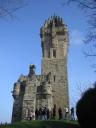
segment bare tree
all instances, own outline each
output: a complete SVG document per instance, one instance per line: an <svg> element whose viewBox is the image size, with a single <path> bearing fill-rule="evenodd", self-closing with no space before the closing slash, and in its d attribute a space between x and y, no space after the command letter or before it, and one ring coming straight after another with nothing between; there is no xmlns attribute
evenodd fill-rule
<svg viewBox="0 0 96 128"><path fill-rule="evenodd" d="M19 9L24 7L24 6L28 5L28 1L30 0L0 0L0 18L8 17L13 18L14 17L13 13Z"/></svg>
<svg viewBox="0 0 96 128"><path fill-rule="evenodd" d="M69 4L73 2L74 3L78 5L81 10L84 10L87 15L88 21L87 19L88 23L87 21L88 25L88 33L87 33L84 41L86 45L87 44L90 45L90 50L86 50L88 51L83 53L87 56L96 57L96 0L66 0L66 2L62 4L67 4L65 3Z"/></svg>
<svg viewBox="0 0 96 128"><path fill-rule="evenodd" d="M84 92L90 88L94 88L95 87L96 89L96 82L92 83L94 84L90 83L87 84L82 82L78 82L75 84L76 85L71 87L71 90L70 95L71 93L70 101L70 105L75 107L77 103L78 100L83 96Z"/></svg>

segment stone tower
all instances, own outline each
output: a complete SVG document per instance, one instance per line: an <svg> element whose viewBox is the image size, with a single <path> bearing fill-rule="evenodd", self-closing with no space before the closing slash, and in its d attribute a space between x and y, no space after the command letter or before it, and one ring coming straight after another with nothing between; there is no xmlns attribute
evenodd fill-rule
<svg viewBox="0 0 96 128"><path fill-rule="evenodd" d="M35 72L35 65L30 65L29 67L29 71L28 75L25 76L23 75L20 76L17 82L15 82L14 87L12 92L14 100L13 107L12 118L12 122L16 122L24 120L29 120L30 114L31 112L35 112L36 108L38 109L41 108L48 108L50 112L52 110L55 105L57 111L60 106L64 111L65 106L69 108L69 101L68 86L67 67L67 63L68 43L68 31L66 26L63 22L62 18L55 16L52 17L46 21L43 27L41 27L40 34L41 38L42 54L42 64L41 75L36 75Z"/></svg>
<svg viewBox="0 0 96 128"><path fill-rule="evenodd" d="M68 107L69 109L69 103L68 86L67 68L67 62L68 44L68 32L67 27L64 23L62 18L55 16L52 17L46 21L45 22L44 26L41 29L41 34L42 58L42 74L46 75L47 74L50 72L51 74L51 79L50 81L52 86L53 94L53 104L56 104L57 109L59 107L63 108Z"/></svg>

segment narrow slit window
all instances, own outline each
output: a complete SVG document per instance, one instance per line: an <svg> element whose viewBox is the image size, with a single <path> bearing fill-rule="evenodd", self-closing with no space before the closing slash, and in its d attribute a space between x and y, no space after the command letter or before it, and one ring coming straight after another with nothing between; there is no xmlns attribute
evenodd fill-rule
<svg viewBox="0 0 96 128"><path fill-rule="evenodd" d="M50 58L50 50L48 53L48 58Z"/></svg>
<svg viewBox="0 0 96 128"><path fill-rule="evenodd" d="M53 58L56 58L56 50L53 50Z"/></svg>
<svg viewBox="0 0 96 128"><path fill-rule="evenodd" d="M53 76L54 82L56 81L56 76Z"/></svg>

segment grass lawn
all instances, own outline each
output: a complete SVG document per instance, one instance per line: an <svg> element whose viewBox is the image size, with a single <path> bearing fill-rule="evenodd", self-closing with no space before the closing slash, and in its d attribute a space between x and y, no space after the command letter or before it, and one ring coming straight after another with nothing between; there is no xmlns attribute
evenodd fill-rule
<svg viewBox="0 0 96 128"><path fill-rule="evenodd" d="M39 121L33 121L27 122L17 123L4 125L0 125L0 128L79 128L78 124L75 120L74 122L72 121L68 121L60 120L62 121L56 120L58 121L54 120L46 121L41 121L37 120Z"/></svg>

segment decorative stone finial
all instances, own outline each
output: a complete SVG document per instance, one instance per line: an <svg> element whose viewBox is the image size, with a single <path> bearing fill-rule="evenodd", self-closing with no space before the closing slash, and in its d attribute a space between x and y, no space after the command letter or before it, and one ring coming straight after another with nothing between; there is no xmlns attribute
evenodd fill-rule
<svg viewBox="0 0 96 128"><path fill-rule="evenodd" d="M29 70L29 76L31 76L35 74L35 70L36 68L34 64L32 65L30 65Z"/></svg>

